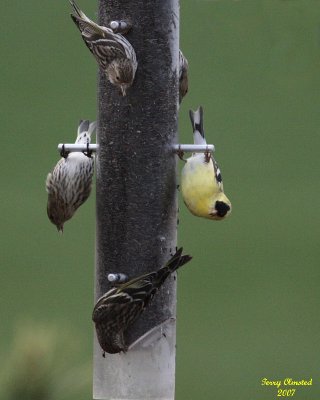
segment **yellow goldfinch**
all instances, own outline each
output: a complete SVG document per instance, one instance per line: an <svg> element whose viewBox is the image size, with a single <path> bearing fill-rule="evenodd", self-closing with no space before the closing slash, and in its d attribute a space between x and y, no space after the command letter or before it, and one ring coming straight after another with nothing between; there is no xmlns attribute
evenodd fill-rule
<svg viewBox="0 0 320 400"><path fill-rule="evenodd" d="M224 193L222 179L220 170L215 160L208 151L207 153L193 153L191 157L187 159L181 174L181 190L184 202L192 214L196 216L202 217L214 220L221 220L228 216L231 212L231 203ZM203 110L201 106L195 111L190 110L190 117L193 129L194 140L194 144L206 144L203 126Z"/></svg>

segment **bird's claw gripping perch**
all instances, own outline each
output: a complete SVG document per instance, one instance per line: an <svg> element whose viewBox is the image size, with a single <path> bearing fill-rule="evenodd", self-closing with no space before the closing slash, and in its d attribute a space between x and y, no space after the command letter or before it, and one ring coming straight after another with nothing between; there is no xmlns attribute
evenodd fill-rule
<svg viewBox="0 0 320 400"><path fill-rule="evenodd" d="M89 148L90 143L88 139L86 146L86 151L82 152L89 158L92 158L92 150L89 149Z"/></svg>
<svg viewBox="0 0 320 400"><path fill-rule="evenodd" d="M178 149L176 152L176 153L180 159L181 160L184 162L185 162L187 161L183 158L184 156L184 152L185 151L181 150L180 145Z"/></svg>
<svg viewBox="0 0 320 400"><path fill-rule="evenodd" d="M208 163L209 163L209 162L211 158L211 154L207 149L207 152L206 150L204 154L205 158L205 162Z"/></svg>
<svg viewBox="0 0 320 400"><path fill-rule="evenodd" d="M60 152L61 157L65 158L66 159L69 153L70 152L65 150L65 146L63 143L62 148Z"/></svg>

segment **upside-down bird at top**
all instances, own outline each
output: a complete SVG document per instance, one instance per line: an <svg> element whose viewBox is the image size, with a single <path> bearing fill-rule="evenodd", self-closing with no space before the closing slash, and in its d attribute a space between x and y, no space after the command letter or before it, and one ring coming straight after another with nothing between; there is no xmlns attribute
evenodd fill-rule
<svg viewBox="0 0 320 400"><path fill-rule="evenodd" d="M163 267L157 271L141 275L125 283L119 284L107 292L98 299L93 311L92 318L94 322L99 343L104 352L113 354L121 352L126 352L128 349L124 336L127 330L146 308L155 294L170 274L177 270L180 267L190 261L192 257L188 255L182 255L182 248L180 248Z"/></svg>
<svg viewBox="0 0 320 400"><path fill-rule="evenodd" d="M52 172L48 174L46 182L46 189L48 194L47 211L48 216L51 222L56 225L59 232L63 232L64 223L72 217L75 212L87 199L90 195L94 170L94 161L89 152L86 155L81 152L72 152L68 154L61 152L63 157L58 162ZM89 145L92 133L96 130L96 122L89 123L88 119L80 122L78 127L76 143Z"/></svg>
<svg viewBox="0 0 320 400"><path fill-rule="evenodd" d="M97 24L86 16L73 0L69 0L73 10L71 16L81 33L83 40L96 59L102 70L106 73L107 77L112 84L120 88L123 95L126 95L126 91L132 84L136 73L137 65L136 55L134 49L127 39L119 33L114 33L112 29Z"/></svg>
<svg viewBox="0 0 320 400"><path fill-rule="evenodd" d="M221 173L216 161L210 153L193 153L191 157L187 159L181 173L181 190L184 202L191 213L197 216L215 220L221 220L227 217L231 212L231 202L224 193ZM206 144L203 126L203 109L201 106L195 111L190 110L190 117L193 129L194 140L194 144Z"/></svg>
<svg viewBox="0 0 320 400"><path fill-rule="evenodd" d="M187 94L188 90L188 62L180 49L179 51L179 103L181 103L183 97Z"/></svg>

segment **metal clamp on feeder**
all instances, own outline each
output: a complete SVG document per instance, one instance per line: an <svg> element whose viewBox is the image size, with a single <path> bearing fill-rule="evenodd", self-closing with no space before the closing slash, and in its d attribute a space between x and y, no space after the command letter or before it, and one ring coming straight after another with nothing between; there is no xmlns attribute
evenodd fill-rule
<svg viewBox="0 0 320 400"><path fill-rule="evenodd" d="M123 283L128 281L128 276L126 274L120 273L109 273L107 279L108 277L108 281L115 284L118 283Z"/></svg>
<svg viewBox="0 0 320 400"><path fill-rule="evenodd" d="M112 29L114 33L126 34L132 27L132 26L128 21L118 20L112 20L109 25L111 29Z"/></svg>

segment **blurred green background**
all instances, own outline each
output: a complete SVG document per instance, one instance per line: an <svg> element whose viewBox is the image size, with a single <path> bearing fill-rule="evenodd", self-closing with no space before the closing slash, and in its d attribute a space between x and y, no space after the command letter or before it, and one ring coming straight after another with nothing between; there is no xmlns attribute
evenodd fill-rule
<svg viewBox="0 0 320 400"><path fill-rule="evenodd" d="M194 218L181 203L179 241L194 258L192 271L179 274L176 400L215 399L264 400L276 398L276 389L261 387L261 379L277 380L289 377L297 380L313 378L313 386L297 388L295 398L319 399L320 344L319 293L319 182L318 151L320 144L320 2L316 0L181 0L181 47L190 63L190 88L180 110L180 142L191 142L191 128L187 112L202 103L205 111L205 128L208 141L216 145L216 157L222 170L226 192L233 204L233 215L226 221L220 223ZM67 1L40 1L16 2L2 0L1 49L1 116L2 128L1 243L1 332L0 355L2 361L0 399L37 399L34 395L12 393L12 378L14 374L24 388L30 386L31 378L18 373L13 360L28 360L29 372L48 370L53 399L90 399L91 395L92 326L90 322L93 300L94 220L94 196L77 212L61 238L46 216L45 177L58 159L57 142L74 140L78 119L96 119L96 63L88 53L69 17L70 9ZM79 368L88 378L81 387L73 387L64 371L71 373ZM96 16L96 1L81 0L80 5L90 17ZM43 352L42 363L34 368L32 347ZM43 338L33 343L30 337ZM63 386L71 388L70 393L63 390ZM74 373L75 381L79 381L79 374Z"/></svg>

